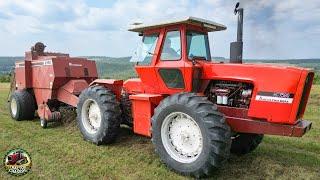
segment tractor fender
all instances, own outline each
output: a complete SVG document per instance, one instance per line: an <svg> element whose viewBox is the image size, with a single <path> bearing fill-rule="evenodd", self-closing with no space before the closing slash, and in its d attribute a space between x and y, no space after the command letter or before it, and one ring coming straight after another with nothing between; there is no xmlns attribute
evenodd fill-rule
<svg viewBox="0 0 320 180"><path fill-rule="evenodd" d="M108 89L112 91L116 96L119 101L121 97L122 88L123 86L123 80L109 79L97 79L95 80L88 85L91 86L103 86Z"/></svg>
<svg viewBox="0 0 320 180"><path fill-rule="evenodd" d="M126 92L130 94L136 94L143 93L145 92L144 88L144 84L142 82L140 78L131 78L133 79L129 79L124 82L123 87Z"/></svg>

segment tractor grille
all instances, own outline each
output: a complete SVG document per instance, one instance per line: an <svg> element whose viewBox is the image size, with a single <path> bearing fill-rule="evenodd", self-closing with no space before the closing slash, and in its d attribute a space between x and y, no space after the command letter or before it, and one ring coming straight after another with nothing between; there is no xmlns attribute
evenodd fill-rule
<svg viewBox="0 0 320 180"><path fill-rule="evenodd" d="M304 113L305 107L306 107L308 98L311 88L314 74L311 71L307 76L305 82L302 94L300 103L297 113L297 119L303 118L302 117Z"/></svg>

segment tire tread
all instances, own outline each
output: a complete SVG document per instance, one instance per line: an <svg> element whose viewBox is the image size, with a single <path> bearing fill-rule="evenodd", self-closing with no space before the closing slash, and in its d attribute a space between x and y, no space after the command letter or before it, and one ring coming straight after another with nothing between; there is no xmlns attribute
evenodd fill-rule
<svg viewBox="0 0 320 180"><path fill-rule="evenodd" d="M18 121L23 120L31 120L34 118L36 107L35 100L32 94L26 90L16 90L11 96L10 101L11 103L11 99L14 98L16 99L17 105L17 113L16 117L11 116ZM11 111L11 107L9 103L10 112Z"/></svg>
<svg viewBox="0 0 320 180"><path fill-rule="evenodd" d="M152 122L152 131L153 135L160 136L160 132L155 132L157 128L155 124L159 119L160 114L167 108L172 105L178 104L183 105L187 107L192 109L202 121L207 129L208 133L209 141L211 149L210 150L210 157L197 170L185 172L182 172L175 169L170 162L167 157L162 156L159 152L163 150L159 146L158 138L152 137L152 142L155 147L155 152L159 155L162 162L165 162L167 167L172 170L180 174L185 175L190 175L198 178L200 177L207 176L214 172L214 170L220 167L226 161L230 154L231 138L230 128L225 122L223 114L217 112L217 109L213 103L209 101L206 97L200 96L194 93L179 93L168 97L161 101L159 105L155 109L154 115L151 120Z"/></svg>
<svg viewBox="0 0 320 180"><path fill-rule="evenodd" d="M86 132L83 128L79 128L84 137L84 139L98 145L111 143L115 140L118 133L120 127L120 123L119 119L120 113L119 103L117 102L116 97L112 91L102 86L92 86L83 91L79 97L79 102L83 102L82 103L78 103L77 110L77 116L78 126L81 127L81 111L82 107L80 107L85 99L88 97L98 97L94 100L97 101L104 106L100 106L101 113L103 113L103 117L102 121L108 121L104 123L102 122L100 127L104 130L100 132L102 133L97 133L95 137L93 138L89 138L86 133Z"/></svg>

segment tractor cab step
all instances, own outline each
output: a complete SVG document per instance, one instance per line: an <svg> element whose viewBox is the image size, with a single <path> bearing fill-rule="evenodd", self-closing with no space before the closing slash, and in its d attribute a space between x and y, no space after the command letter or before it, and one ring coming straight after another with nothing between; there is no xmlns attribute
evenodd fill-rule
<svg viewBox="0 0 320 180"><path fill-rule="evenodd" d="M129 97L132 102L133 122L133 129L135 133L146 136L150 137L151 135L150 129L151 127L151 118L153 114L155 108L160 102L164 97L162 95L156 94L137 94L135 95L130 95Z"/></svg>

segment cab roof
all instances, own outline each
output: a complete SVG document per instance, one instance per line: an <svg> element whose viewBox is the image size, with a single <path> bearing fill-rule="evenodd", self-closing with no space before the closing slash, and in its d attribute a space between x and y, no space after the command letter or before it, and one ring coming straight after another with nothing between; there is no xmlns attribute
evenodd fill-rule
<svg viewBox="0 0 320 180"><path fill-rule="evenodd" d="M197 26L207 28L205 29L209 32L215 31L219 31L227 29L227 27L223 25L212 21L194 17L185 17L187 18L178 19L170 21L163 22L152 24L142 24L137 23L130 28L129 31L135 32L139 32L140 33L151 29L160 28L171 25L182 24L189 24Z"/></svg>

